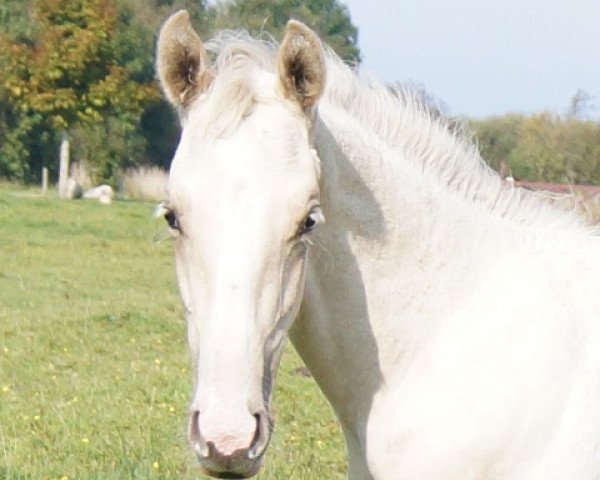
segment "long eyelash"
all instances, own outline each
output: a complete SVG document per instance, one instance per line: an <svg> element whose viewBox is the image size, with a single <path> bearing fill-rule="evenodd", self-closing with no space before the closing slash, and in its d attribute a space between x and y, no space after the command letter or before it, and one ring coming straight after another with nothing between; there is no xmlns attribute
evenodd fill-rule
<svg viewBox="0 0 600 480"><path fill-rule="evenodd" d="M165 228L167 229L162 229L153 236L153 243L158 244L163 242L172 238L172 234L170 228ZM158 204L154 210L153 216L156 220L161 219L167 214L172 211L167 205L165 201ZM164 225L164 223L161 224Z"/></svg>
<svg viewBox="0 0 600 480"><path fill-rule="evenodd" d="M168 228L166 229L162 229L154 234L152 238L152 242L156 245L163 242L171 237L170 233ZM156 220L165 216L165 215L169 210L166 202L160 202L156 207L152 213L152 217Z"/></svg>
<svg viewBox="0 0 600 480"><path fill-rule="evenodd" d="M162 217L170 211L165 201L158 203L153 213L153 218L157 219Z"/></svg>

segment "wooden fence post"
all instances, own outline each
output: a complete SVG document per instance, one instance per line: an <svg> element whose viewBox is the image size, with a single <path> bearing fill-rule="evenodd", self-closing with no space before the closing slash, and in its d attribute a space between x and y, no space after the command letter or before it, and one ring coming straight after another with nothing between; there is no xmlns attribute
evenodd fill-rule
<svg viewBox="0 0 600 480"><path fill-rule="evenodd" d="M45 196L47 191L48 185L48 170L45 166L42 169L42 196Z"/></svg>
<svg viewBox="0 0 600 480"><path fill-rule="evenodd" d="M59 181L58 188L59 198L64 199L69 199L68 185L69 165L70 148L68 135L65 131L62 136L60 147Z"/></svg>

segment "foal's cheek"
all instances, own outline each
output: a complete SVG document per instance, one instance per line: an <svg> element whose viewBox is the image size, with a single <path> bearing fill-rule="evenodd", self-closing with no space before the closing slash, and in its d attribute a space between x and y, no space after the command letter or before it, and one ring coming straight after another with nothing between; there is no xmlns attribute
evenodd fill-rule
<svg viewBox="0 0 600 480"><path fill-rule="evenodd" d="M197 372L199 353L199 331L191 315L188 315L188 340L191 359L192 365L192 369L194 376L194 380L197 376Z"/></svg>
<svg viewBox="0 0 600 480"><path fill-rule="evenodd" d="M289 314L298 308L302 296L303 290L305 255L294 255L288 260L285 272L283 278L283 298L281 316L284 316Z"/></svg>
<svg viewBox="0 0 600 480"><path fill-rule="evenodd" d="M188 261L186 253L186 245L180 238L175 246L175 267L179 292L188 317L191 313L191 301L190 282L188 265Z"/></svg>

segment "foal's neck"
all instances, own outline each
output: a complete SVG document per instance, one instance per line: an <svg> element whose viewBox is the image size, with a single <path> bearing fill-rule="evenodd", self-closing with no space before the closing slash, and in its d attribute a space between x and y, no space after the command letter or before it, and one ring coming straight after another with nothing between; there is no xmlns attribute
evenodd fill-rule
<svg viewBox="0 0 600 480"><path fill-rule="evenodd" d="M381 265L384 271L376 273L378 278L389 281L407 275L399 270L415 267L422 271L433 265L438 271L446 259L451 259L454 266L460 266L458 261L470 244L479 244L499 219L491 216L485 218L477 213L479 206L471 204L454 191L442 187L439 179L426 170L414 167L425 162L417 157L417 152L392 146L380 139L376 134L356 123L352 117L330 109L325 111L317 126L316 146L322 162L322 201L327 219L326 232L334 233L328 237L325 233L322 242L338 241L343 234L356 260L367 268ZM325 246L328 251L340 245ZM403 269L389 267L396 264ZM470 256L477 252L470 251Z"/></svg>
<svg viewBox="0 0 600 480"><path fill-rule="evenodd" d="M293 342L336 411L348 436L358 449L366 441L364 428L374 396L390 378L401 370L403 361L410 358L427 331L432 329L443 315L441 309L458 296L456 289L470 287L474 281L464 273L465 245L469 250L470 258L477 262L477 234L459 207L447 203L452 199L436 196L427 180L410 171L400 154L377 140L375 136L353 124L353 119L334 110L323 112L317 123L315 145L322 163L322 205L327 222L315 235L308 262L305 297L300 315L291 332Z"/></svg>

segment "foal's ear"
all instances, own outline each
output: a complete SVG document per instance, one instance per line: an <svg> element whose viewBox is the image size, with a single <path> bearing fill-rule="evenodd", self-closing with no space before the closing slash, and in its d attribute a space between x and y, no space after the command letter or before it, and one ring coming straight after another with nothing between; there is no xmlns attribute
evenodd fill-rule
<svg viewBox="0 0 600 480"><path fill-rule="evenodd" d="M325 81L325 65L321 41L315 33L301 22L290 20L287 24L284 38L279 49L278 62L279 77L285 96L298 102L302 108L306 109L315 105L322 93Z"/></svg>
<svg viewBox="0 0 600 480"><path fill-rule="evenodd" d="M208 68L206 53L201 41L191 25L187 11L181 10L170 17L163 26L160 32L157 47L157 69L159 80L168 100L176 107L184 108L188 107L195 96L208 88L213 77Z"/></svg>

